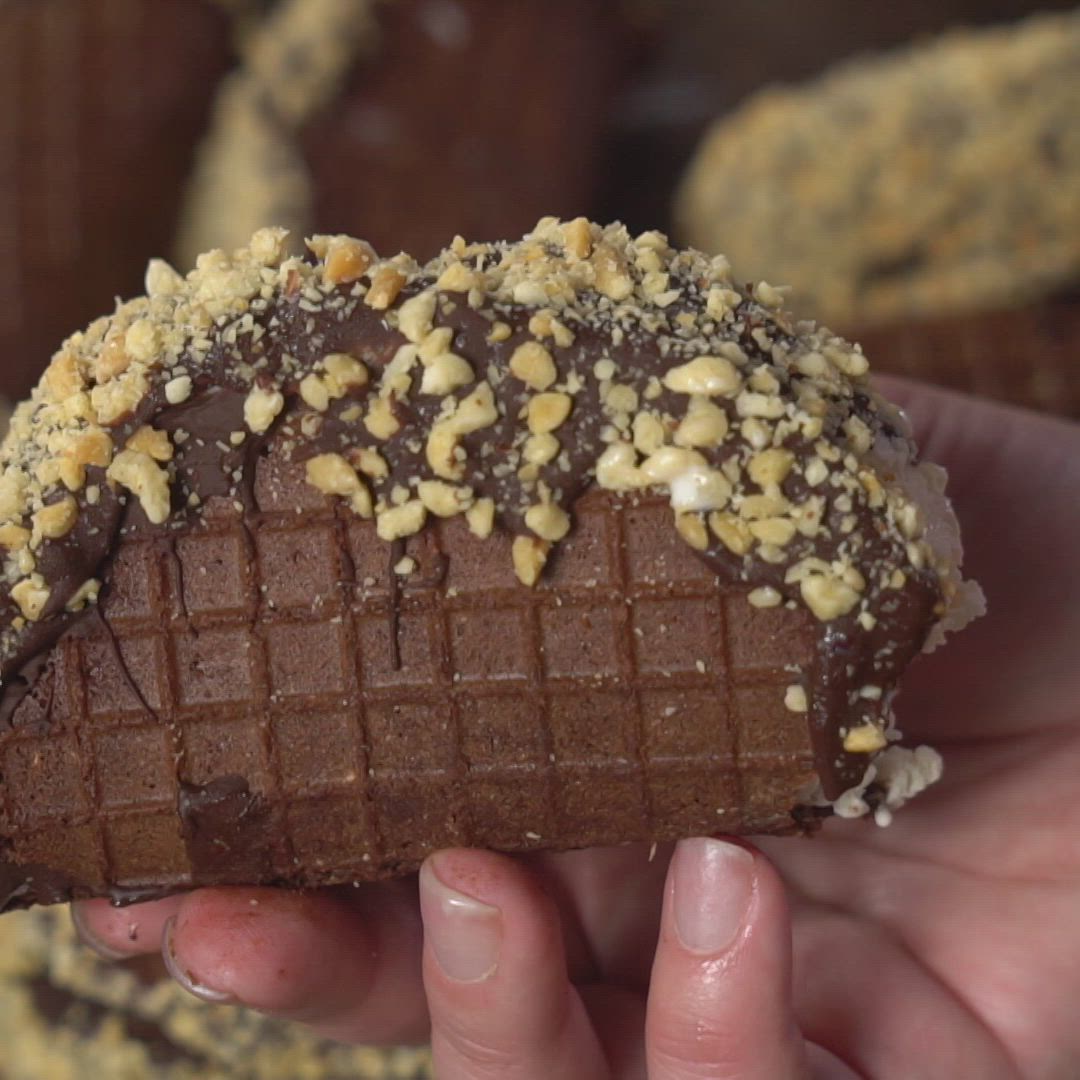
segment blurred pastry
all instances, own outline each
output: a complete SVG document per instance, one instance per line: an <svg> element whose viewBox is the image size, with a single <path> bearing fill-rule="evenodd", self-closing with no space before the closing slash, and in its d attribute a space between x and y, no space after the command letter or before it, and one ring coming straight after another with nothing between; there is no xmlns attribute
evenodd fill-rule
<svg viewBox="0 0 1080 1080"><path fill-rule="evenodd" d="M723 251L749 276L771 275L791 288L794 309L846 329L1019 304L1069 286L1080 272L1080 21L1079 10L994 29L953 33L885 55L843 64L808 86L762 90L734 113L719 120L705 138L678 194L676 213L680 238L707 251Z"/></svg>

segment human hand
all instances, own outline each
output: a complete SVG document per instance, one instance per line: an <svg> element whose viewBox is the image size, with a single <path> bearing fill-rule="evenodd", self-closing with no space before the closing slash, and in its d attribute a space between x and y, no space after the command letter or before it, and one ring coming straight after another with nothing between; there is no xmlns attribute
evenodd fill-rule
<svg viewBox="0 0 1080 1080"><path fill-rule="evenodd" d="M946 756L946 779L903 810L889 829L832 819L817 839L762 839L756 851L715 840L689 840L651 860L637 847L513 859L484 852L446 851L431 858L417 879L309 895L249 889L209 890L121 911L96 902L80 906L76 921L101 949L123 957L164 949L175 972L204 997L238 1001L312 1026L334 1038L365 1043L432 1039L439 1075L454 1080L563 1076L680 1080L691 1077L1068 1078L1080 1071L1080 1027L1073 1020L1080 979L1080 813L1073 789L1080 766L1080 585L1080 428L909 384L890 383L889 394L910 407L926 457L945 464L968 547L966 569L987 591L991 613L910 671L899 705L900 725L911 741L930 741Z"/></svg>

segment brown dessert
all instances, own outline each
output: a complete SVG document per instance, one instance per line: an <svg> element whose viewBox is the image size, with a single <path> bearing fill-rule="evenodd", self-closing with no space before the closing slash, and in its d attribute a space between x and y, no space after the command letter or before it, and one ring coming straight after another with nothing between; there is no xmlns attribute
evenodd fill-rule
<svg viewBox="0 0 1080 1080"><path fill-rule="evenodd" d="M422 1080L431 1075L429 1051L420 1049L353 1047L322 1040L299 1025L284 1023L236 1006L209 1005L190 996L169 978L159 958L144 957L124 962L106 962L84 947L65 911L59 908L45 908L0 919L0 1045L4 1046L1 1076L30 1080L215 1080Z"/></svg>
<svg viewBox="0 0 1080 1080"><path fill-rule="evenodd" d="M702 141L677 195L675 214L681 239L707 250L723 250L746 275L768 273L791 286L794 309L845 327L893 324L1008 307L1047 297L1080 279L1080 149L1075 118L1080 108L1080 11L1074 10L1036 15L1014 25L953 32L882 55L847 61L806 86L766 88L714 125Z"/></svg>
<svg viewBox="0 0 1080 1080"><path fill-rule="evenodd" d="M519 244L454 244L424 267L403 255L387 261L351 237L314 237L309 260L286 256L281 230L264 230L234 256L212 251L185 280L160 262L148 269L148 293L64 343L31 400L18 407L0 457L0 542L6 550L0 612L0 909L101 893L128 900L209 883L330 884L405 872L437 846L464 844L515 850L662 839L702 832L786 832L827 812L887 815L941 772L935 752L897 746L890 701L909 659L967 617L978 590L959 582L956 528L933 466L917 465L901 416L869 390L863 353L816 325L790 323L772 287L736 288L725 260L671 249L662 235L546 218Z"/></svg>

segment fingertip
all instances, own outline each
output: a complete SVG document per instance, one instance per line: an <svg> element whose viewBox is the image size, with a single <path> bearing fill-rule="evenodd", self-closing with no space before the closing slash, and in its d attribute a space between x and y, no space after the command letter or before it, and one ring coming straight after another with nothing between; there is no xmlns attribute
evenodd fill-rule
<svg viewBox="0 0 1080 1080"><path fill-rule="evenodd" d="M714 1069L752 1078L784 1078L803 1074L804 1050L795 1025L791 1002L791 930L784 891L778 875L761 853L743 842L717 838L698 838L680 842L670 864L647 1012L646 1037L650 1074L660 1080Z"/></svg>
<svg viewBox="0 0 1080 1080"><path fill-rule="evenodd" d="M177 913L183 898L178 896L119 908L105 899L73 902L70 908L72 922L81 941L104 959L115 962L155 953L159 950L165 925Z"/></svg>
<svg viewBox="0 0 1080 1080"><path fill-rule="evenodd" d="M236 1001L256 1010L303 1019L308 1007L322 1005L328 981L336 978L339 968L337 957L370 954L371 948L363 922L352 917L340 902L325 893L299 893L273 889L212 888L189 895L169 924L164 954L166 964L182 986L207 1002Z"/></svg>
<svg viewBox="0 0 1080 1080"><path fill-rule="evenodd" d="M497 1076L601 1075L603 1052L580 999L568 978L564 944L556 905L535 877L520 861L490 852L456 849L436 853L426 861L420 872L421 902L425 933L424 976L432 1023L432 1041L438 1075L479 1080Z"/></svg>
<svg viewBox="0 0 1080 1080"><path fill-rule="evenodd" d="M179 984L200 999L215 1003L235 1003L279 1018L308 1024L325 1036L344 1042L412 1042L426 1035L427 1021L419 969L419 934L413 891L400 882L389 887L367 886L346 898L338 891L294 892L276 889L205 888L187 897L169 926L163 950L164 962Z"/></svg>

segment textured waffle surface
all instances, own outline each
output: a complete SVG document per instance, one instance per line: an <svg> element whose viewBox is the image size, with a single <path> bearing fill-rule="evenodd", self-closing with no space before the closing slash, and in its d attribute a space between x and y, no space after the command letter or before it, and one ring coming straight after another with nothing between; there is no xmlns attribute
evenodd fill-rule
<svg viewBox="0 0 1080 1080"><path fill-rule="evenodd" d="M256 483L257 513L216 506L197 530L124 540L114 561L101 609L61 640L0 742L3 831L20 863L62 859L93 887L178 887L218 880L316 882L374 877L415 866L432 848L465 844L509 849L579 846L713 831L788 830L798 790L815 775L807 724L784 708L784 690L811 659L815 630L803 612L754 609L743 590L725 590L672 529L666 501L621 502L597 492L580 502L575 535L561 546L540 588L528 590L514 578L508 537L475 538L461 519L438 523L397 549L378 539L371 525L309 489L294 471L269 458ZM223 835L194 837L181 808L202 786L241 776L253 798Z"/></svg>

